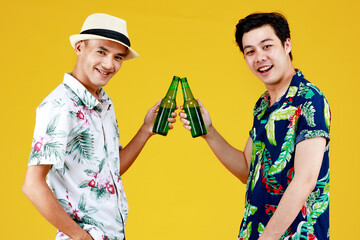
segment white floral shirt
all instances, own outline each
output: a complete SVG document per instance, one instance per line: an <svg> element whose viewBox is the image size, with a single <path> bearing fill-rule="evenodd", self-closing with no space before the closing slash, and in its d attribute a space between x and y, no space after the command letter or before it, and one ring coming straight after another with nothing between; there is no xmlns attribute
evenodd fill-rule
<svg viewBox="0 0 360 240"><path fill-rule="evenodd" d="M118 127L112 102L103 89L101 89L99 101L78 81L69 74L65 74L63 83L47 96L37 109L36 116L36 123L30 157L28 165L48 164L53 165L47 177L47 183L64 209L79 225L90 233L95 240L103 240L108 239L113 240L124 239L124 228L128 211L128 205L120 176L119 141ZM57 240L70 238L58 230L56 237Z"/></svg>

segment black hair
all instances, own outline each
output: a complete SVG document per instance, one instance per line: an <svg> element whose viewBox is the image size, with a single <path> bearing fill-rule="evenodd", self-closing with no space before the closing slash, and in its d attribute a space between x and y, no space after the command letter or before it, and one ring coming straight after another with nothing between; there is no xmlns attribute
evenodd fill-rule
<svg viewBox="0 0 360 240"><path fill-rule="evenodd" d="M244 18L240 20L236 26L236 31L235 35L236 41L242 53L244 53L242 42L243 35L248 32L254 29L261 27L265 25L270 25L274 29L275 33L282 43L283 45L288 37L290 40L290 31L288 23L285 17L281 14L276 12L270 13L257 13L251 14ZM289 54L291 60L293 59L291 51Z"/></svg>

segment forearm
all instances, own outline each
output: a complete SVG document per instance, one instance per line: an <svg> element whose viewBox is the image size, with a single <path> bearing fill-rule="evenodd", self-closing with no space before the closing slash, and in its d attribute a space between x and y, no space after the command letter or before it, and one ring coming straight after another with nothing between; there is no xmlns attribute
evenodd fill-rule
<svg viewBox="0 0 360 240"><path fill-rule="evenodd" d="M218 132L212 125L207 134L204 138L213 152L220 161L227 169L244 183L246 183L248 177L249 171L249 165L244 152L237 149L231 146Z"/></svg>
<svg viewBox="0 0 360 240"><path fill-rule="evenodd" d="M274 214L269 221L259 239L260 240L278 240L284 234L286 230L292 223L300 212L302 207L305 203L309 195L313 189L314 185L298 179L294 178L287 188L277 207Z"/></svg>
<svg viewBox="0 0 360 240"><path fill-rule="evenodd" d="M47 185L45 181L37 182L30 181L26 181L23 187L23 192L29 199L35 207L45 219L58 229L73 239L79 240L82 239L91 239L90 235L86 232L80 227L76 223L65 211L55 197L53 193Z"/></svg>
<svg viewBox="0 0 360 240"><path fill-rule="evenodd" d="M144 125L143 125L136 134L130 142L119 152L120 158L120 175L124 174L126 172L136 159L145 145L149 138L152 136L147 129L148 128Z"/></svg>

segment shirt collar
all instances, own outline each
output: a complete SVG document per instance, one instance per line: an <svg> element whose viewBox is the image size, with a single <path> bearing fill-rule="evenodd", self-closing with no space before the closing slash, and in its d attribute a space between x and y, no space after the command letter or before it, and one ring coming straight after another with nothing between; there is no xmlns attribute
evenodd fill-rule
<svg viewBox="0 0 360 240"><path fill-rule="evenodd" d="M267 111L271 111L270 112L281 107L284 104L286 104L290 101L288 100L292 101L292 99L296 94L301 81L304 77L304 76L300 70L299 69L295 69L296 73L295 74L292 78L290 85L287 90L285 94L280 98L279 98L277 102L276 102L270 107L268 107ZM267 98L267 102L270 103L270 96L268 93L268 91L266 91L263 96Z"/></svg>
<svg viewBox="0 0 360 240"><path fill-rule="evenodd" d="M96 99L79 81L70 74L72 73L65 73L63 83L67 85L77 96L84 104L88 109L93 109L97 106L101 108L105 102L107 104L104 104L109 106L113 104L111 100L103 89L104 88L100 88L99 96L99 100Z"/></svg>

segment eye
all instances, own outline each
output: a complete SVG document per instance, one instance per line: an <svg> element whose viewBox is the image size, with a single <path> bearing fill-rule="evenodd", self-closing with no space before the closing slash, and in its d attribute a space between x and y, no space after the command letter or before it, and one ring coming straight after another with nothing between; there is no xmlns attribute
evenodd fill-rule
<svg viewBox="0 0 360 240"><path fill-rule="evenodd" d="M105 55L105 52L101 50L96 51L101 55Z"/></svg>
<svg viewBox="0 0 360 240"><path fill-rule="evenodd" d="M117 61L121 61L125 58L122 56L115 56L115 60Z"/></svg>
<svg viewBox="0 0 360 240"><path fill-rule="evenodd" d="M267 49L271 47L273 45L266 45L262 48L265 49Z"/></svg>
<svg viewBox="0 0 360 240"><path fill-rule="evenodd" d="M245 54L245 55L250 56L253 54L254 54L255 51L253 50L248 50L250 51L246 51Z"/></svg>

